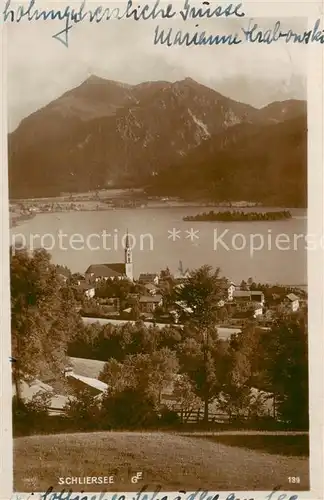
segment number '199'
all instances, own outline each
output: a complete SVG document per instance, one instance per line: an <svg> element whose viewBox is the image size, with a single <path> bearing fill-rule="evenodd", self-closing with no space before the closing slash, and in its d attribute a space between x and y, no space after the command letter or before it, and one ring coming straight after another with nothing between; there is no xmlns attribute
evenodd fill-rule
<svg viewBox="0 0 324 500"><path fill-rule="evenodd" d="M300 477L298 476L294 477L288 477L288 479L289 483L298 484L300 483Z"/></svg>

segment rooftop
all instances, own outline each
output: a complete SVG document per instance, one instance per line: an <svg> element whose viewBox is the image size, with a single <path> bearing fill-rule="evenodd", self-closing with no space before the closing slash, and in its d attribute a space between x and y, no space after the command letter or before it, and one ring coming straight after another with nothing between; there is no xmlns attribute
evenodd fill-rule
<svg viewBox="0 0 324 500"><path fill-rule="evenodd" d="M90 265L87 270L85 274L92 274L96 277L106 277L111 278L126 275L126 268L125 263L107 263L103 264L98 264Z"/></svg>
<svg viewBox="0 0 324 500"><path fill-rule="evenodd" d="M299 297L294 294L295 293L291 293L286 296L289 300L293 302L294 301L299 300Z"/></svg>
<svg viewBox="0 0 324 500"><path fill-rule="evenodd" d="M103 392L108 388L107 384L97 379L89 377L82 376L74 373L73 371L70 371L66 373L66 377L72 378L81 382L89 386L98 390L99 391Z"/></svg>
<svg viewBox="0 0 324 500"><path fill-rule="evenodd" d="M145 288L149 290L155 290L159 289L154 285L155 284L149 283L145 285Z"/></svg>
<svg viewBox="0 0 324 500"><path fill-rule="evenodd" d="M250 298L251 296L251 292L249 291L234 291L233 293L233 297L245 297Z"/></svg>
<svg viewBox="0 0 324 500"><path fill-rule="evenodd" d="M262 291L247 291L239 290L233 292L233 297L242 298L246 297L247 298L251 298L255 296L259 296L264 294L263 293Z"/></svg>
<svg viewBox="0 0 324 500"><path fill-rule="evenodd" d="M162 300L162 296L160 295L157 295L153 296L141 296L139 300L142 303L147 303L154 302L158 303Z"/></svg>

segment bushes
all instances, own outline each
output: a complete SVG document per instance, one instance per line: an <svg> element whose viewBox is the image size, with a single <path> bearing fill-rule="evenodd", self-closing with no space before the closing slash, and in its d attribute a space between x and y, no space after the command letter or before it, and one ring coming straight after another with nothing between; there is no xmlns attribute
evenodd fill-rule
<svg viewBox="0 0 324 500"><path fill-rule="evenodd" d="M47 410L51 396L51 394L46 392L46 393L39 392L34 395L30 401L18 401L15 395L13 398L12 404L13 435L18 436L47 433L62 432L68 429L71 421L63 416L50 416Z"/></svg>
<svg viewBox="0 0 324 500"><path fill-rule="evenodd" d="M64 408L66 416L73 422L73 426L78 430L102 429L102 422L100 404L98 397L94 395L87 389L75 389L75 395L69 399L69 401Z"/></svg>
<svg viewBox="0 0 324 500"><path fill-rule="evenodd" d="M158 415L156 406L153 397L144 393L137 389L133 388L128 388L111 395L107 395L102 402L102 417L111 428L124 428L128 429L143 428L148 428L158 424Z"/></svg>
<svg viewBox="0 0 324 500"><path fill-rule="evenodd" d="M169 407L165 406L160 409L159 416L159 424L164 427L170 427L177 426L182 423L181 422L180 418L177 412L168 408Z"/></svg>

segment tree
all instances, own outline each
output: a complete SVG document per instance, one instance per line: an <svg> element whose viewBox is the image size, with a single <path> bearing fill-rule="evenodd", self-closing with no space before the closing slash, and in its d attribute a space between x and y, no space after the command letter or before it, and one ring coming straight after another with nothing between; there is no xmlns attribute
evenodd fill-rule
<svg viewBox="0 0 324 500"><path fill-rule="evenodd" d="M240 286L240 290L245 291L247 291L249 289L248 285L245 280L242 280Z"/></svg>
<svg viewBox="0 0 324 500"><path fill-rule="evenodd" d="M209 330L209 339L208 350L199 337L195 336L195 332L186 331L187 336L184 341L179 347L179 357L181 372L188 375L193 385L195 393L204 403L204 421L208 423L209 413L209 404L213 402L220 392L222 387L222 380L224 371L223 364L223 358L227 349L223 350L221 341L218 341L217 330Z"/></svg>
<svg viewBox="0 0 324 500"><path fill-rule="evenodd" d="M243 330L241 334L232 336L230 343L231 355L231 365L228 371L230 378L226 383L226 390L229 395L233 389L243 387L254 388L266 392L273 397L273 416L297 428L306 428L308 424L308 374L307 333L307 319L302 314L292 315L287 315L278 316L270 331L258 328L254 323L248 324Z"/></svg>
<svg viewBox="0 0 324 500"><path fill-rule="evenodd" d="M102 370L99 375L99 380L100 380L108 384L110 388L110 391L116 392L120 392L124 390L128 386L132 385L127 376L125 375L129 375L125 371L122 363L117 361L116 359L112 358L106 362Z"/></svg>
<svg viewBox="0 0 324 500"><path fill-rule="evenodd" d="M222 306L224 307L220 307L218 313L218 317L221 322L224 323L228 320L229 316L229 314L226 306Z"/></svg>
<svg viewBox="0 0 324 500"><path fill-rule="evenodd" d="M232 335L230 339L229 346L225 359L223 384L221 393L217 399L220 408L228 414L230 420L234 418L239 420L243 417L247 418L260 416L264 414L265 408L264 403L268 396L254 388L254 384L258 385L260 381L260 334L262 330L258 329L252 321L244 327L242 333Z"/></svg>
<svg viewBox="0 0 324 500"><path fill-rule="evenodd" d="M128 355L122 363L118 363L117 361L112 359L107 362L99 376L99 379L108 384L112 393L122 392L123 390L131 388L142 392L142 394L148 394L153 397L157 404L161 402L162 391L172 383L175 375L178 371L178 362L175 353L171 351L167 348L163 348L150 354L144 354Z"/></svg>
<svg viewBox="0 0 324 500"><path fill-rule="evenodd" d="M161 270L160 275L160 279L163 280L172 278L172 277L169 267L167 266L166 268Z"/></svg>
<svg viewBox="0 0 324 500"><path fill-rule="evenodd" d="M151 395L144 393L139 389L127 387L119 392L107 393L102 401L102 418L113 428L142 428L149 427L158 421L158 416L154 399Z"/></svg>
<svg viewBox="0 0 324 500"><path fill-rule="evenodd" d="M251 389L249 386L251 375L251 368L250 359L244 351L236 350L229 350L228 355L228 365L225 377L225 384L223 384L222 390L218 398L218 402L220 409L226 412L229 416L230 420L233 418L238 419L246 415L250 402Z"/></svg>
<svg viewBox="0 0 324 500"><path fill-rule="evenodd" d="M297 428L307 428L309 424L308 403L308 344L307 319L301 315L292 316L290 317L282 317L277 320L270 332L262 338L264 373L264 383L267 389L273 393L275 397L277 415L283 420L289 424Z"/></svg>
<svg viewBox="0 0 324 500"><path fill-rule="evenodd" d="M250 287L254 282L253 278L251 277L249 277L247 281L247 285Z"/></svg>
<svg viewBox="0 0 324 500"><path fill-rule="evenodd" d="M182 286L177 294L177 299L185 304L187 312L187 320L203 329L207 329L215 325L218 315L218 304L224 294L221 286L220 271L218 267L214 272L211 266L205 265L196 270L192 271L184 281Z"/></svg>
<svg viewBox="0 0 324 500"><path fill-rule="evenodd" d="M174 279L170 276L164 278L163 282L160 284L160 288L163 299L163 309L167 311L169 310L169 308L173 306L175 299L175 283Z"/></svg>
<svg viewBox="0 0 324 500"><path fill-rule="evenodd" d="M61 372L64 367L68 340L77 323L77 319L75 303L72 295L62 291L62 282L59 278L56 267L50 261L50 255L44 249L36 250L30 255L26 249L11 252L11 313L12 335L12 351L15 362L13 366L13 375L16 391L18 406L21 401L20 384L23 379L27 381L37 376L53 376Z"/></svg>
<svg viewBox="0 0 324 500"><path fill-rule="evenodd" d="M175 381L173 391L173 396L175 396L177 405L180 409L181 417L181 423L187 423L192 413L195 409L199 409L203 403L201 399L196 395L194 385L189 376L185 374L183 374Z"/></svg>
<svg viewBox="0 0 324 500"><path fill-rule="evenodd" d="M219 389L215 364L217 351L217 342L218 338L216 326L219 312L218 304L223 295L222 284L220 277L220 269L212 270L211 266L203 266L200 268L191 272L185 280L178 294L178 298L185 307L186 312L185 317L185 322L188 326L192 340L191 344L184 343L183 348L183 368L195 382L197 394L204 400L204 421L208 422L209 403L213 400ZM192 370L192 361L196 368L196 374ZM192 346L192 352L189 351Z"/></svg>
<svg viewBox="0 0 324 500"><path fill-rule="evenodd" d="M138 300L136 300L132 308L131 309L131 318L136 321L140 320L141 315L141 311L140 309Z"/></svg>
<svg viewBox="0 0 324 500"><path fill-rule="evenodd" d="M48 417L48 410L53 394L49 391L39 391L33 395L31 399L27 400L18 400L17 395L13 396L12 405L13 430L14 434L28 433L32 430L42 428Z"/></svg>
<svg viewBox="0 0 324 500"><path fill-rule="evenodd" d="M74 395L70 397L64 408L66 416L72 419L73 423L79 429L85 429L93 427L98 427L98 423L101 421L100 416L100 411L99 402L95 395L91 393L90 389L85 388L83 389L74 389Z"/></svg>

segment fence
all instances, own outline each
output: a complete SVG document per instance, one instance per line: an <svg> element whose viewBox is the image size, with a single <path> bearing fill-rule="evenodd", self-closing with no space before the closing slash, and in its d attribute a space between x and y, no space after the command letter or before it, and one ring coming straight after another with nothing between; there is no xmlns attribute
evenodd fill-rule
<svg viewBox="0 0 324 500"><path fill-rule="evenodd" d="M204 417L204 413L202 409L184 410L180 408L174 407L173 410L177 413L180 418L181 423L195 424L203 421ZM228 414L213 411L209 411L208 418L208 423L229 423L231 419ZM246 418L248 417L243 417Z"/></svg>

